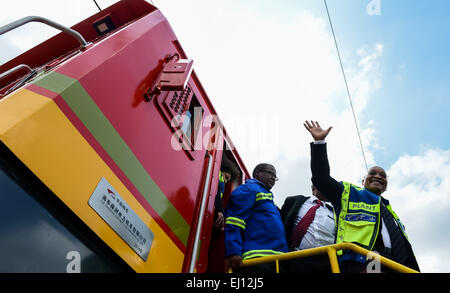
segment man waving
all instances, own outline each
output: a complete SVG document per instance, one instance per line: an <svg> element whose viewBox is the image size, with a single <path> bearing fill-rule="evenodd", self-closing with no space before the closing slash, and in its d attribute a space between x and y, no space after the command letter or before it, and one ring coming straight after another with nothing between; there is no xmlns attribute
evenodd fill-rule
<svg viewBox="0 0 450 293"><path fill-rule="evenodd" d="M370 168L363 182L363 188L357 186L347 182L339 182L330 176L330 172L325 139L330 132L332 127L325 130L321 128L318 122L312 122L305 121L304 125L315 140L311 144L311 160L312 182L332 203L338 216L336 243L350 242L372 251L376 251L382 255L415 270L420 270L408 239L405 228L387 200L381 196L386 189L388 182L385 170L377 166ZM366 257L350 252L340 252L339 259L343 272L363 272L366 268ZM388 271L387 267L382 269Z"/></svg>

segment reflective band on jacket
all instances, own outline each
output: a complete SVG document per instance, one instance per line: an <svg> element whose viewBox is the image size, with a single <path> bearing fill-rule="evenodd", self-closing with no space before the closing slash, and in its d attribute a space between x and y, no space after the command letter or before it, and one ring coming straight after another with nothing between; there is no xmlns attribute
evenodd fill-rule
<svg viewBox="0 0 450 293"><path fill-rule="evenodd" d="M242 254L242 259L247 259L259 257L263 257L273 255L281 254L282 252L270 250L251 250Z"/></svg>
<svg viewBox="0 0 450 293"><path fill-rule="evenodd" d="M230 217L226 218L226 224L234 225L241 228L245 230L246 226L246 222L244 220L234 217Z"/></svg>
<svg viewBox="0 0 450 293"><path fill-rule="evenodd" d="M263 200L273 200L273 194L271 193L257 193L256 196L256 201Z"/></svg>

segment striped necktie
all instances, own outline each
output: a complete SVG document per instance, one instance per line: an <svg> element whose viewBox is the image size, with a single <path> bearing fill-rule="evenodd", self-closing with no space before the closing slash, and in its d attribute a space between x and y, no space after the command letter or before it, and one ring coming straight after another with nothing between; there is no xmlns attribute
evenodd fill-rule
<svg viewBox="0 0 450 293"><path fill-rule="evenodd" d="M315 200L313 201L317 204L315 206L311 207L308 211L294 228L292 232L291 241L291 248L294 249L299 246L306 232L313 221L315 217L316 211L321 205L321 201L319 200Z"/></svg>

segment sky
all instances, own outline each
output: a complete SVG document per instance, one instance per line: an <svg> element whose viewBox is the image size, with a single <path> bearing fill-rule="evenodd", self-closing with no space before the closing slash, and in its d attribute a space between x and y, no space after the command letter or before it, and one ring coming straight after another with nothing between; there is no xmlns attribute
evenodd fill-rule
<svg viewBox="0 0 450 293"><path fill-rule="evenodd" d="M306 120L316 120L324 127L334 126L327 138L331 174L335 179L360 184L366 170L354 121L325 7L323 0L283 0L278 1L256 0L153 0L155 4L167 18L189 58L194 59L194 69L250 172L259 162L268 162L276 167L279 179L273 190L276 204L281 207L287 196L299 194L309 195L311 182L309 143L313 140L302 124ZM450 137L446 128L450 125L450 2L446 0L327 0L348 83L367 163L382 166L389 176L388 189L384 195L405 225L422 272L450 272L450 234L445 230L450 221ZM1 8L0 26L27 15L40 15L70 26L96 12L97 8L91 0L69 1L44 0L40 1L17 1L2 1ZM30 24L0 37L0 65L56 33L38 24ZM105 8L115 1L97 0L100 7Z"/></svg>

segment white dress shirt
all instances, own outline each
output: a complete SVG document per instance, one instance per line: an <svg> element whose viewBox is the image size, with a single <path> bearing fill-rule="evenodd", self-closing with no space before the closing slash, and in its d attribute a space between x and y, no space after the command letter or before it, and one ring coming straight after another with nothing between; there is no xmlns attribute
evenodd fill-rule
<svg viewBox="0 0 450 293"><path fill-rule="evenodd" d="M320 207L316 211L315 217L313 221L306 232L299 246L294 249L296 250L300 250L318 247L328 245L334 244L335 236L335 226L334 215L332 205L328 202L321 201L322 203ZM305 202L299 210L296 219L294 223L294 228L307 212L311 208L317 204L314 201L319 199L316 196L312 195Z"/></svg>

